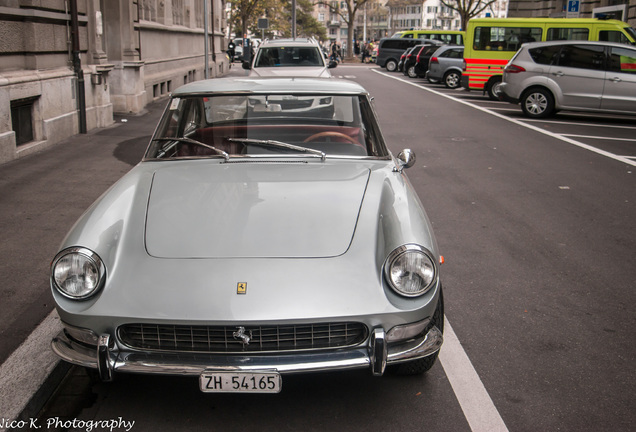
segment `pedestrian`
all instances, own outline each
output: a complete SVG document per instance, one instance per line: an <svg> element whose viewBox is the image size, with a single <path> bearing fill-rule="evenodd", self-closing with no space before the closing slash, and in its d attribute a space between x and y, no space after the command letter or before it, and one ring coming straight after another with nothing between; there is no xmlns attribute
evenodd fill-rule
<svg viewBox="0 0 636 432"><path fill-rule="evenodd" d="M357 39L354 43L354 53L356 56L360 55L360 45L358 40Z"/></svg>
<svg viewBox="0 0 636 432"><path fill-rule="evenodd" d="M230 63L233 63L234 61L235 51L235 47L236 47L234 42L231 38L230 41L228 44L228 48L227 52L230 58Z"/></svg>

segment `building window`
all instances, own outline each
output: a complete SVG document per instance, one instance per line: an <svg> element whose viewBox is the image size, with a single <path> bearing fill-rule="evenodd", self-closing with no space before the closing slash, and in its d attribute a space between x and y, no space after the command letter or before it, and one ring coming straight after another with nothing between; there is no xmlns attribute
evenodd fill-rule
<svg viewBox="0 0 636 432"><path fill-rule="evenodd" d="M24 144L34 140L33 129L33 108L36 97L29 98L11 101L11 112L12 128L16 136L16 145Z"/></svg>

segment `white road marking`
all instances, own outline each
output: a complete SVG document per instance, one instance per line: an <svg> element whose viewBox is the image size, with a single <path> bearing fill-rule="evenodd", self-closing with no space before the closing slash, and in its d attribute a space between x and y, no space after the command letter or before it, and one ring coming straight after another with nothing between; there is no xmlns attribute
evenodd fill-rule
<svg viewBox="0 0 636 432"><path fill-rule="evenodd" d="M636 162L629 159L583 143L559 134L554 133L526 123L522 121L507 117L491 110L440 92L401 78L390 75L376 69L372 69L372 71L382 75L402 82L457 102L515 124L568 143L598 154L618 161L631 166L636 166Z"/></svg>
<svg viewBox="0 0 636 432"><path fill-rule="evenodd" d="M530 122L540 122L552 124L573 125L577 126L592 127L611 127L617 129L636 129L636 126L611 125L596 123L587 123L573 122L561 121L538 119L532 119L528 118L523 121Z"/></svg>
<svg viewBox="0 0 636 432"><path fill-rule="evenodd" d="M463 412L473 432L508 432L507 428L472 364L461 345L449 322L445 316L444 331L444 342L440 351L439 358Z"/></svg>
<svg viewBox="0 0 636 432"><path fill-rule="evenodd" d="M579 138L596 139L612 140L625 141L631 141L636 142L636 139L622 138L605 137L601 136L575 135L577 134L562 134L562 136L569 137Z"/></svg>

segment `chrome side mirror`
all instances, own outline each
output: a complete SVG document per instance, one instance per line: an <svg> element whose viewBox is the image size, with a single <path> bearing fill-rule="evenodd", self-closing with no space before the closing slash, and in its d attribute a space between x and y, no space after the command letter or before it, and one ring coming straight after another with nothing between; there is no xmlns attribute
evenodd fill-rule
<svg viewBox="0 0 636 432"><path fill-rule="evenodd" d="M416 158L415 152L410 149L405 149L397 155L397 159L398 165L394 171L398 172L402 172L404 169L412 167L415 164Z"/></svg>

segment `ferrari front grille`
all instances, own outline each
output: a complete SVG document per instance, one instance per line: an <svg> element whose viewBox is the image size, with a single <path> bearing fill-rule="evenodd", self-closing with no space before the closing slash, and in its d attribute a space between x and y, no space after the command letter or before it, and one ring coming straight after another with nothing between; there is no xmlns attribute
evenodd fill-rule
<svg viewBox="0 0 636 432"><path fill-rule="evenodd" d="M257 325L235 326L200 326L153 324L126 324L118 327L118 339L129 348L143 350L182 352L228 353L235 352L273 352L338 348L358 345L367 339L368 331L364 324L352 322L330 323L287 325L273 325L261 326Z"/></svg>

